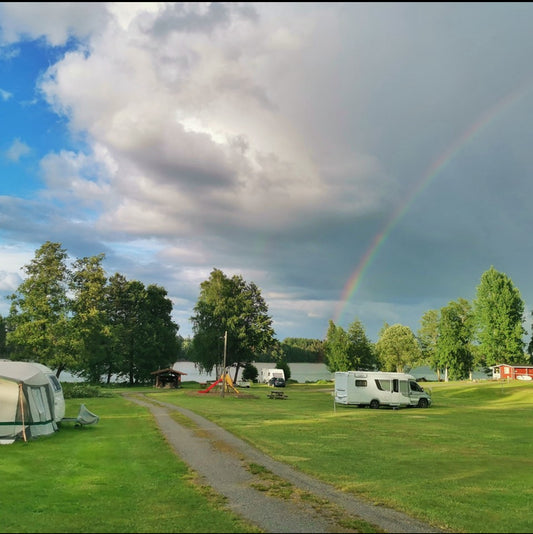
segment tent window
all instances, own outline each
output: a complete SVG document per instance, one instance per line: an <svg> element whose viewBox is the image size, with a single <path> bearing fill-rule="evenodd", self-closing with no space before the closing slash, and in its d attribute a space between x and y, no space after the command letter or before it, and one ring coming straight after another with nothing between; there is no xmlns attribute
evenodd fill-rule
<svg viewBox="0 0 533 534"><path fill-rule="evenodd" d="M53 375L48 375L48 378L55 392L59 391L63 390L62 389L61 385L58 379Z"/></svg>
<svg viewBox="0 0 533 534"><path fill-rule="evenodd" d="M35 400L38 411L41 416L45 413L45 409L43 400L42 395L41 389L33 388L32 387L32 392Z"/></svg>

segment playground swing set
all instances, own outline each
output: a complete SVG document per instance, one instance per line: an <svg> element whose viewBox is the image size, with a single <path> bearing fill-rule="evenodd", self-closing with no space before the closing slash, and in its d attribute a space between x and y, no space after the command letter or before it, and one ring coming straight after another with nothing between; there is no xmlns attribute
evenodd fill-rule
<svg viewBox="0 0 533 534"><path fill-rule="evenodd" d="M235 386L232 379L228 373L223 373L220 377L207 388L202 390L198 390L198 393L208 393L216 386L220 384L224 389L224 391L228 391L230 389L237 394L239 394L239 392Z"/></svg>

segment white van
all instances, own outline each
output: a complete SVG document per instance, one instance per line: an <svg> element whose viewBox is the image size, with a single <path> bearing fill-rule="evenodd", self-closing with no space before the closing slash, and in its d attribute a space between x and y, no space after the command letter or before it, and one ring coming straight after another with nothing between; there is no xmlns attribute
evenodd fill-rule
<svg viewBox="0 0 533 534"><path fill-rule="evenodd" d="M335 379L334 402L339 404L356 405L363 407L368 406L375 409L381 406L400 407L417 407L426 408L431 405L431 398L417 382L413 376L405 373L361 371L335 372Z"/></svg>
<svg viewBox="0 0 533 534"><path fill-rule="evenodd" d="M261 382L264 383L269 383L272 378L280 378L284 380L285 380L284 370L283 369L273 368L265 368L261 369Z"/></svg>

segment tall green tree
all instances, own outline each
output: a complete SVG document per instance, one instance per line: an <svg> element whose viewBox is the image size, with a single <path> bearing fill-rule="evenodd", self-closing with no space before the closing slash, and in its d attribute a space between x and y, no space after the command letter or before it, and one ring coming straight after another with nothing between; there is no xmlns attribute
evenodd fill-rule
<svg viewBox="0 0 533 534"><path fill-rule="evenodd" d="M56 370L56 376L60 377L62 370L78 368L76 344L71 325L72 304L68 294L70 271L67 265L67 251L58 243L47 241L36 252L31 262L23 267L26 278L9 298L11 302L10 311L7 321L8 326L7 339L8 349L12 358L28 361L36 361Z"/></svg>
<svg viewBox="0 0 533 534"><path fill-rule="evenodd" d="M380 337L375 346L380 362L384 371L390 371L403 372L404 368L411 367L420 360L420 348L415 336L409 327L399 324L393 325L382 329Z"/></svg>
<svg viewBox="0 0 533 534"><path fill-rule="evenodd" d="M97 374L101 369L101 375L105 376L105 382L109 383L114 375L123 376L127 373L127 359L131 346L132 314L131 305L129 295L129 283L125 276L119 273L116 273L109 278L106 293L106 310L110 327L110 338L111 350L106 352L106 356L95 371Z"/></svg>
<svg viewBox="0 0 533 534"><path fill-rule="evenodd" d="M180 327L171 319L172 303L163 287L153 284L146 287L138 280L128 281L122 274L116 273L109 279L107 306L110 323L111 341L113 349L107 356L107 381L113 374L126 377L130 385L150 382L152 372L162 368L171 367L179 356L179 339L177 333Z"/></svg>
<svg viewBox="0 0 533 534"><path fill-rule="evenodd" d="M91 382L99 382L106 369L106 365L111 353L111 332L109 318L107 311L107 278L102 265L104 254L100 254L96 256L78 259L73 263L70 284L73 314L72 321L73 330L80 356L77 365L76 372Z"/></svg>
<svg viewBox="0 0 533 534"><path fill-rule="evenodd" d="M373 345L366 335L365 330L361 322L357 318L350 324L347 332L341 327L335 325L330 319L326 340L324 344L326 360L326 364L330 372L354 370L373 369L377 365Z"/></svg>
<svg viewBox="0 0 533 534"><path fill-rule="evenodd" d="M420 321L420 327L417 333L417 335L421 351L421 358L423 363L428 366L436 372L438 378L440 379L440 368L436 352L436 348L439 332L440 311L433 309L424 313Z"/></svg>
<svg viewBox="0 0 533 534"><path fill-rule="evenodd" d="M350 358L353 363L353 369L374 369L377 365L377 360L375 356L374 346L367 336L363 325L360 320L356 319L349 325L348 332L348 337L350 344Z"/></svg>
<svg viewBox="0 0 533 534"><path fill-rule="evenodd" d="M474 332L474 318L471 304L466 300L461 298L454 302L451 302L440 310L439 333L436 345L436 354L439 368L445 368L445 379L459 380L467 378L471 374L474 361L472 347Z"/></svg>
<svg viewBox="0 0 533 534"><path fill-rule="evenodd" d="M523 336L526 334L523 326L524 316L524 304L519 291L507 275L497 271L492 265L489 270L484 272L478 285L474 306L477 330L477 339L479 343L479 351L484 364L488 367L499 363L516 364L525 363L524 346Z"/></svg>
<svg viewBox="0 0 533 534"><path fill-rule="evenodd" d="M224 336L227 331L227 341L225 350L226 366L235 366L235 377L238 377L239 368L255 360L257 355L267 352L275 346L274 331L272 327L272 320L268 313L268 307L255 283L248 283L239 275L228 277L219 269L213 269L208 280L201 283L199 298L194 308L194 314L191 319L194 334L191 353L200 370L209 373L216 367L217 371L222 368L224 357Z"/></svg>
<svg viewBox="0 0 533 534"><path fill-rule="evenodd" d="M0 358L5 359L3 358L7 358L7 347L6 340L7 330L7 326L6 321L4 317L0 315Z"/></svg>
<svg viewBox="0 0 533 534"><path fill-rule="evenodd" d="M325 351L325 362L327 367L330 372L344 371L353 370L352 363L349 357L349 347L350 343L346 332L342 327L337 325L331 320L329 320L329 324L324 345Z"/></svg>
<svg viewBox="0 0 533 534"><path fill-rule="evenodd" d="M137 368L138 380L147 381L150 377L152 372L158 369L171 367L177 360L180 350L180 344L178 335L179 327L172 319L173 306L165 288L155 284L147 285L144 297L144 302L141 307L138 325L139 329L138 334L142 339L142 343L139 343L139 348L143 348L138 355Z"/></svg>

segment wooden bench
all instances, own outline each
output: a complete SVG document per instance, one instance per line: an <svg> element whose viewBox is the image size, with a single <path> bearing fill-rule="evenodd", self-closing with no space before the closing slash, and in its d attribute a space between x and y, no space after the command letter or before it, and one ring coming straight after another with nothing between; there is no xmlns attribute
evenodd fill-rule
<svg viewBox="0 0 533 534"><path fill-rule="evenodd" d="M282 391L273 390L268 394L267 395L268 398L273 399L286 399L289 397Z"/></svg>

